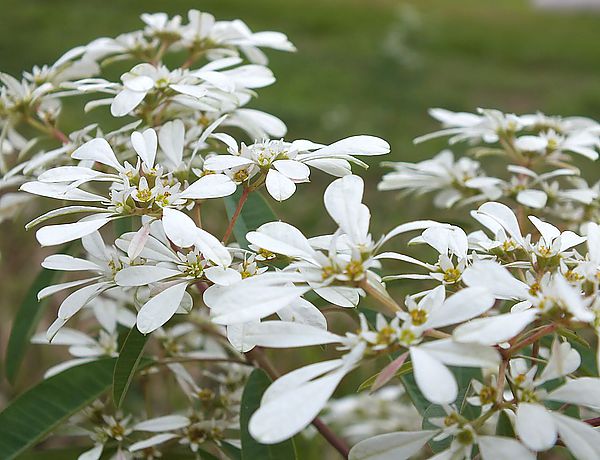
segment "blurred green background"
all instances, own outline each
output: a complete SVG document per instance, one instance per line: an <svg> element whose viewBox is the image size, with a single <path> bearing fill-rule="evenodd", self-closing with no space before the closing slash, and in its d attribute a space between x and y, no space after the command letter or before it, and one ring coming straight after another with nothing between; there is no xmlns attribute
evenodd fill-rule
<svg viewBox="0 0 600 460"><path fill-rule="evenodd" d="M443 147L443 140L415 146L411 139L438 127L426 112L431 106L471 111L481 106L519 113L540 110L549 114L600 116L600 15L587 11L548 11L535 8L526 0L275 0L127 0L0 0L0 70L17 76L32 66L54 62L65 50L101 36L114 36L140 27L139 13L160 11L184 15L190 7L210 12L220 19L242 18L254 30L281 30L298 47L298 53L267 52L278 83L262 90L251 106L275 114L289 125L288 139L306 138L327 143L349 135L366 133L381 136L392 144L392 153L386 160L418 160L430 157ZM2 255L0 309L0 351L3 356L12 313L37 271L42 255L31 233L23 233L24 218L17 222L0 225L0 250ZM364 175L368 182L366 201L372 207L374 234L418 215L442 219L444 213L433 214L427 199L396 200L393 194L377 194L374 187L384 171L375 160ZM333 229L321 203L320 193L331 179L315 173L315 187L303 186L287 204L275 206L282 217L300 226L310 235ZM16 389L0 382L0 404L39 377L46 360L56 351L37 351L31 353L30 375L21 379ZM99 116L107 118L103 108L85 117L76 109L67 116L67 129L78 127ZM586 172L591 179L598 176L598 166L586 163Z"/></svg>

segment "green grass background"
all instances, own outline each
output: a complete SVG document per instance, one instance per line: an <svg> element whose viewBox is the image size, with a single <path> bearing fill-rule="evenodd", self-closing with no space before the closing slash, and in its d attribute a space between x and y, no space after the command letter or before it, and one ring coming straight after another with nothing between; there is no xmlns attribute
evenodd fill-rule
<svg viewBox="0 0 600 460"><path fill-rule="evenodd" d="M366 133L381 136L390 142L393 151L386 160L417 160L429 157L444 147L441 141L415 146L411 139L438 127L427 115L427 108L439 106L457 110L473 110L478 107L493 107L518 113L540 110L550 114L600 116L600 16L589 12L564 13L535 10L526 0L408 0L403 2L388 0L143 0L0 0L0 70L16 75L34 65L54 62L65 50L101 36L111 36L140 27L139 13L161 11L183 15L190 7L208 11L223 19L243 18L253 30L279 30L285 32L298 48L298 53L268 52L278 83L260 91L260 97L251 104L281 117L289 125L289 139L306 138L321 142L330 142L349 135ZM12 313L36 272L41 254L31 233L23 234L21 222L0 224L0 248L2 255L0 306L0 352L5 344ZM374 234L418 215L442 219L446 213L432 210L427 199L397 200L393 194L377 194L374 187L383 172L376 159L365 174L367 183L366 202L372 207ZM305 185L284 205L275 206L282 217L302 227L310 235L334 228L322 207L320 194L330 179L315 173L313 186ZM16 391L33 383L47 360L54 361L53 351L31 353L36 363L15 389L0 383L0 405ZM67 128L75 128L104 113L101 109L83 118L77 110L68 113ZM416 15L417 26L405 32L401 41L394 39L408 14ZM409 65L389 48L407 47L417 60ZM598 165L586 163L585 174L591 179L598 179Z"/></svg>

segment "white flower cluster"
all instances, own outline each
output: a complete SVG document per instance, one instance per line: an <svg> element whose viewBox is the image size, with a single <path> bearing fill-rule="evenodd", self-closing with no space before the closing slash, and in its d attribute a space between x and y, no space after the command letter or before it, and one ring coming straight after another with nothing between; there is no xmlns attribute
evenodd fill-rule
<svg viewBox="0 0 600 460"><path fill-rule="evenodd" d="M491 109L474 114L431 111L446 127L419 140L450 134L452 142L469 141L476 156L497 155L509 161L507 180L488 176L477 161L466 157L456 160L449 150L418 164L399 163L382 181L379 189L435 193L438 206L473 205L471 226L425 220L402 223L377 239L370 232L371 211L363 202L365 182L352 173L351 165L367 166L356 157L384 155L391 149L384 140L363 134L328 144L282 140L286 126L274 116L245 107L256 90L275 81L260 47L294 50L285 36L274 32L253 33L240 21L216 22L211 15L191 10L185 25L179 16L143 15L145 29L112 39L104 38L70 51L53 65L25 74L21 82L3 74L0 104L3 187L20 186L22 192L66 202L30 222L41 245L50 246L81 240L82 254L74 243L43 261L45 269L89 274L41 289L39 299L68 291L49 330L33 340L68 346L73 359L50 369L49 376L103 356L118 356L120 327L135 328L152 336L150 377L167 367L190 402L188 412L144 420L95 407L78 423L90 432L96 446L79 458L99 459L107 442L116 443L121 454L153 459L176 441L197 452L207 442L237 444L241 389L251 366L261 367L277 377L262 348L282 349L333 344L341 356L298 368L278 378L268 387L248 424L249 433L263 445L285 441L314 423L341 453L354 460L411 458L430 443L436 458L530 459L560 443L579 459L600 459L600 423L594 416L600 409L599 358L589 345L600 333L600 235L597 186L589 187L570 163L572 153L596 160L600 143L600 125L589 119L507 115ZM377 357L389 362L374 379L373 392L399 377L428 428L418 431L396 431L360 441L350 451L324 430L318 415L346 375ZM276 220L265 222L228 243L262 186L273 199L283 202L295 193L298 184L309 182L312 168L334 176L322 199L335 228L331 234L308 237L293 225ZM132 116L135 120L108 134L94 124L67 135L58 126L61 97L101 92L109 97L88 103L86 110L108 104L113 117ZM203 211L221 198L234 207L218 234L219 222L202 222ZM100 69L114 60L137 61L116 83L100 78ZM328 324L323 308L344 309L356 320L347 330ZM214 384L205 388L183 364L191 360L216 366L208 375ZM396 425L359 419L355 433L372 434ZM90 336L70 327L75 316L97 325ZM161 63L168 52L188 57L172 71ZM390 247L406 234L413 235L409 243L430 248L412 255L408 245ZM413 293L400 300L387 285L403 282ZM26 140L20 126L26 124L40 131L40 136ZM41 147L43 135L62 143L49 151ZM246 144L225 131L239 127L248 137ZM54 218L63 218L63 223L47 225ZM147 439L133 432L154 433Z"/></svg>

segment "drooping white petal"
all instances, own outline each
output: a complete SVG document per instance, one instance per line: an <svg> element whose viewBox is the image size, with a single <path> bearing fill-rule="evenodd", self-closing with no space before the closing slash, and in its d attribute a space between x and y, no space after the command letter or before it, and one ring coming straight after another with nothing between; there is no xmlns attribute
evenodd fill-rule
<svg viewBox="0 0 600 460"><path fill-rule="evenodd" d="M142 132L134 131L131 135L131 141L134 149L145 164L151 169L154 165L157 151L157 145L158 141L156 132L153 128L149 128Z"/></svg>
<svg viewBox="0 0 600 460"><path fill-rule="evenodd" d="M162 223L166 236L176 245L180 247L189 247L195 244L198 234L197 232L198 228L191 218L181 211L169 208L164 208L163 211Z"/></svg>
<svg viewBox="0 0 600 460"><path fill-rule="evenodd" d="M132 444L128 447L128 452L135 452L140 450L144 450L149 448L163 443L178 437L178 435L171 433L163 433L151 437L147 439L136 442Z"/></svg>
<svg viewBox="0 0 600 460"><path fill-rule="evenodd" d="M420 450L437 432L432 430L423 430L412 432L402 432L388 433L372 437L359 442L350 451L349 456L349 460L404 460L410 458Z"/></svg>
<svg viewBox="0 0 600 460"><path fill-rule="evenodd" d="M518 407L516 415L516 430L521 440L526 446L535 451L540 451L547 450L555 444L557 439L557 427L553 418L547 410L542 406L537 404L521 403Z"/></svg>
<svg viewBox="0 0 600 460"><path fill-rule="evenodd" d="M117 273L115 277L115 282L120 286L128 287L133 286L143 286L175 276L181 275L181 271L164 267L149 265L138 265L124 268Z"/></svg>
<svg viewBox="0 0 600 460"><path fill-rule="evenodd" d="M477 436L477 443L479 447L482 459L487 460L535 460L537 456L525 447L525 446L515 439L505 437L493 436Z"/></svg>
<svg viewBox="0 0 600 460"><path fill-rule="evenodd" d="M291 197L294 193L296 189L295 183L290 179L278 171L271 168L267 174L266 183L266 187L269 194L275 199L279 201L283 201Z"/></svg>
<svg viewBox="0 0 600 460"><path fill-rule="evenodd" d="M133 429L137 431L159 432L179 429L188 426L191 422L187 417L179 415L169 415L145 420L134 425Z"/></svg>
<svg viewBox="0 0 600 460"><path fill-rule="evenodd" d="M204 164L204 168L211 171L222 171L227 169L249 165L253 163L250 159L244 157L233 155L213 155L205 160Z"/></svg>
<svg viewBox="0 0 600 460"><path fill-rule="evenodd" d="M134 260L140 255L143 250L148 239L150 234L150 227L149 223L145 223L140 228L133 236L127 249L127 254L130 260Z"/></svg>
<svg viewBox="0 0 600 460"><path fill-rule="evenodd" d="M202 229L197 228L196 233L196 238L195 243L205 257L213 263L226 267L231 263L232 259L231 253L229 251L218 239L208 232Z"/></svg>
<svg viewBox="0 0 600 460"><path fill-rule="evenodd" d="M545 207L548 199L547 195L544 191L531 189L519 191L516 198L518 203L529 207L535 209L541 209Z"/></svg>
<svg viewBox="0 0 600 460"><path fill-rule="evenodd" d="M360 298L359 289L347 286L329 286L322 288L314 288L314 292L328 302L335 305L345 308L353 308L358 305Z"/></svg>
<svg viewBox="0 0 600 460"><path fill-rule="evenodd" d="M82 308L86 304L102 292L107 289L107 283L101 283L97 284L93 284L82 288L73 292L68 296L65 299L61 304L58 311L58 318L66 320L70 318Z"/></svg>
<svg viewBox="0 0 600 460"><path fill-rule="evenodd" d="M272 383L264 392L260 404L264 405L270 401L282 396L300 386L316 378L342 366L344 360L338 359L314 363L294 370L280 377Z"/></svg>
<svg viewBox="0 0 600 460"><path fill-rule="evenodd" d="M214 316L213 321L219 324L233 324L262 318L276 312L296 300L310 288L306 287L288 286L284 279L280 281L277 276L273 277L266 277L262 275L258 277L245 279L236 284L224 287L214 286L205 292L204 299L206 305L212 309ZM239 299L244 299L243 303Z"/></svg>
<svg viewBox="0 0 600 460"><path fill-rule="evenodd" d="M320 328L327 331L327 322L326 318L320 310L311 303L303 298L299 298L298 300L281 309L277 313L282 320L305 324Z"/></svg>
<svg viewBox="0 0 600 460"><path fill-rule="evenodd" d="M123 168L117 159L109 143L104 138L96 138L87 142L74 151L71 156L73 159L80 160L91 160L111 167L119 171L123 171Z"/></svg>
<svg viewBox="0 0 600 460"><path fill-rule="evenodd" d="M136 323L139 331L145 334L152 332L166 323L175 313L179 307L187 288L187 284L182 282L174 285L166 289L150 299L147 303L143 305L138 314Z"/></svg>
<svg viewBox="0 0 600 460"><path fill-rule="evenodd" d="M274 348L280 348L297 347L335 343L339 343L342 338L337 335L316 327L295 322L279 321L265 321L248 326L246 332L246 336L248 340L259 346Z"/></svg>
<svg viewBox="0 0 600 460"><path fill-rule="evenodd" d="M433 341L424 343L417 347L421 350L425 350L428 354L444 364L455 366L476 367L492 367L497 366L500 362L500 356L495 348L473 344L461 343L455 342L451 339L440 339Z"/></svg>
<svg viewBox="0 0 600 460"><path fill-rule="evenodd" d="M78 456L77 460L99 460L102 454L104 446L103 444L98 444L91 449L84 452Z"/></svg>
<svg viewBox="0 0 600 460"><path fill-rule="evenodd" d="M72 271L87 270L98 271L102 269L95 263L84 259L78 258L65 254L55 254L47 257L42 261L41 266L47 269L55 270Z"/></svg>
<svg viewBox="0 0 600 460"><path fill-rule="evenodd" d="M550 357L538 381L546 381L565 376L574 372L578 369L581 363L581 357L578 351L572 348L569 342L561 342L555 338L552 344ZM596 393L600 396L600 379L596 383Z"/></svg>
<svg viewBox="0 0 600 460"><path fill-rule="evenodd" d="M492 218L506 230L515 241L521 245L524 245L524 240L520 230L517 218L513 211L507 206L501 203L493 202L488 202L479 207L478 212L486 215Z"/></svg>
<svg viewBox="0 0 600 460"><path fill-rule="evenodd" d="M314 152L315 154L326 155L344 154L357 155L382 155L390 152L390 146L385 140L373 136L363 135L359 135L346 138L336 142Z"/></svg>
<svg viewBox="0 0 600 460"><path fill-rule="evenodd" d="M177 119L166 123L160 128L158 135L158 141L162 151L170 161L175 168L182 162L184 143L185 129L182 121Z"/></svg>
<svg viewBox="0 0 600 460"><path fill-rule="evenodd" d="M42 182L47 182L51 183L56 182L72 182L86 180L91 180L103 175L103 173L94 170L90 168L79 166L61 166L46 171L38 176L38 180Z"/></svg>
<svg viewBox="0 0 600 460"><path fill-rule="evenodd" d="M264 444L275 444L293 436L310 424L324 406L345 374L344 370L340 370L295 388L270 400L259 408L250 419L249 428L250 433L255 439Z"/></svg>
<svg viewBox="0 0 600 460"><path fill-rule="evenodd" d="M354 243L363 243L368 233L370 217L369 209L361 203L364 189L364 182L359 176L349 175L336 180L329 185L326 190L324 196L324 200L325 206L329 214L340 227L344 233L348 235Z"/></svg>
<svg viewBox="0 0 600 460"><path fill-rule="evenodd" d="M487 289L480 287L474 287L461 290L447 299L441 307L435 309L431 312L427 321L427 326L431 328L438 328L466 321L480 315L488 310L494 305L495 299Z"/></svg>
<svg viewBox="0 0 600 460"><path fill-rule="evenodd" d="M109 222L112 218L108 217L101 217L94 219L79 221L74 223L53 225L47 226L40 229L36 232L36 237L41 246L49 246L61 244L81 238L94 232Z"/></svg>
<svg viewBox="0 0 600 460"><path fill-rule="evenodd" d="M200 178L189 186L180 196L181 198L194 199L203 199L216 198L228 196L234 193L237 187L235 183L225 174L210 174Z"/></svg>
<svg viewBox="0 0 600 460"><path fill-rule="evenodd" d="M307 181L309 177L310 173L309 167L304 164L294 160L277 160L273 162L273 166L281 173L287 177L295 181Z"/></svg>
<svg viewBox="0 0 600 460"><path fill-rule="evenodd" d="M280 254L292 257L298 257L307 260L314 260L314 256L315 252L306 238L301 231L289 224L282 222L271 222L262 225L255 231L249 232L246 236L247 240L260 248L265 249L276 254Z"/></svg>
<svg viewBox="0 0 600 460"><path fill-rule="evenodd" d="M507 341L515 336L519 333L537 317L537 312L532 309L515 313L511 313L485 318L478 318L458 326L453 332L453 336L456 341L470 343L477 343L483 345L495 345Z"/></svg>
<svg viewBox="0 0 600 460"><path fill-rule="evenodd" d="M468 286L475 287L482 287L487 289L498 298L503 299L524 299L528 298L529 287L526 284L512 276L509 271L498 263L490 260L479 260L475 262L463 272L462 279Z"/></svg>
<svg viewBox="0 0 600 460"><path fill-rule="evenodd" d="M599 409L600 407L600 378L584 377L579 378L568 381L547 395L546 399L556 401Z"/></svg>
<svg viewBox="0 0 600 460"><path fill-rule="evenodd" d="M418 347L411 347L410 352L411 360L415 379L419 388L425 397L430 401L437 404L450 404L456 400L458 392L458 387L455 379L452 373L446 366L426 352Z"/></svg>
<svg viewBox="0 0 600 460"><path fill-rule="evenodd" d="M242 278L240 273L238 271L231 268L227 268L220 266L212 266L204 269L204 273L205 277L215 284L226 286L241 281Z"/></svg>
<svg viewBox="0 0 600 460"><path fill-rule="evenodd" d="M553 413L552 416L556 424L559 435L569 451L579 460L597 460L600 456L600 432L591 426L579 420L557 413Z"/></svg>
<svg viewBox="0 0 600 460"><path fill-rule="evenodd" d="M142 102L146 95L146 91L134 91L125 87L123 90L116 95L111 104L111 114L116 117L121 117L126 115L138 106Z"/></svg>

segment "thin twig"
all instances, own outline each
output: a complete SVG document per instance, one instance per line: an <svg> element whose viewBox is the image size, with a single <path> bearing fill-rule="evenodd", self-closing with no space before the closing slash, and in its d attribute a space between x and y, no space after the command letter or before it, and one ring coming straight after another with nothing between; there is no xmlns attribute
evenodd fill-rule
<svg viewBox="0 0 600 460"><path fill-rule="evenodd" d="M250 192L250 189L246 186L243 191L235 211L224 235L222 241L223 244L226 244L230 237L234 227L235 223L238 218L247 199Z"/></svg>

